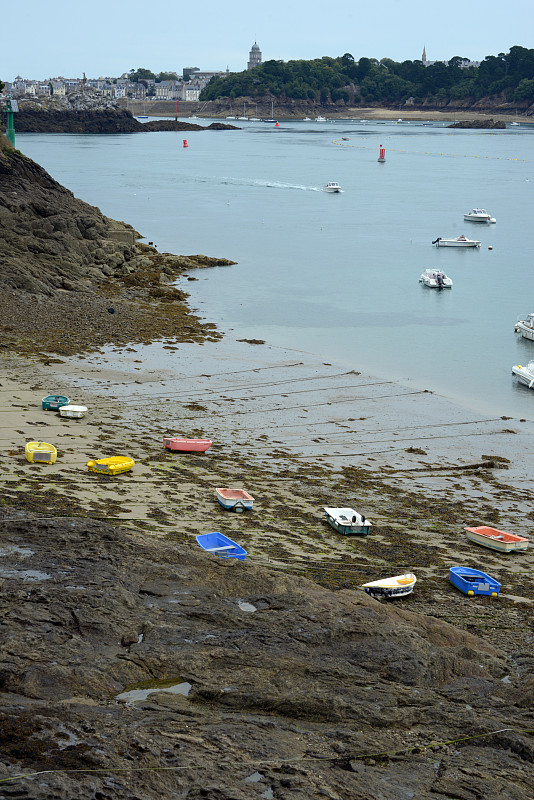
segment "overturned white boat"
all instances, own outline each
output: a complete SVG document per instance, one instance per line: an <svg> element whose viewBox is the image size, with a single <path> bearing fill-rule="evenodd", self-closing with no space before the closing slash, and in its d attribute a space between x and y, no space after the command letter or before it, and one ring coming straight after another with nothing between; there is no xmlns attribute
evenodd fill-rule
<svg viewBox="0 0 534 800"><path fill-rule="evenodd" d="M424 270L419 280L422 283L427 287L440 289L445 288L451 288L453 284L452 279L447 276L443 271L436 269L429 268Z"/></svg>
<svg viewBox="0 0 534 800"><path fill-rule="evenodd" d="M525 320L518 320L515 326L515 332L520 332L524 339L525 338L534 341L534 313L529 314Z"/></svg>
<svg viewBox="0 0 534 800"><path fill-rule="evenodd" d="M455 238L445 238L439 237L431 243L439 247L451 247L474 248L479 248L481 245L481 241L469 239L463 235L461 235Z"/></svg>
<svg viewBox="0 0 534 800"><path fill-rule="evenodd" d="M496 219L491 217L491 216L485 209L479 208L474 208L469 212L464 215L464 220L468 221L477 222L490 223L495 223Z"/></svg>
<svg viewBox="0 0 534 800"><path fill-rule="evenodd" d="M524 384L530 389L534 388L534 359L528 362L527 366L517 365L512 366L512 373L518 378L519 382Z"/></svg>

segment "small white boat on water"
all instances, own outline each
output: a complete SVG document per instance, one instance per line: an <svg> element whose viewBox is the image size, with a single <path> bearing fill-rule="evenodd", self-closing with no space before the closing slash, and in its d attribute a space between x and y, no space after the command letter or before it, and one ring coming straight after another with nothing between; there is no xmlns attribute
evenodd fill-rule
<svg viewBox="0 0 534 800"><path fill-rule="evenodd" d="M335 192L341 192L342 190L340 184L337 182L329 182L323 187L323 191L328 192L334 193Z"/></svg>
<svg viewBox="0 0 534 800"><path fill-rule="evenodd" d="M445 238L439 237L431 243L439 247L451 247L474 248L479 248L481 245L481 241L469 239L463 235L461 235L455 238Z"/></svg>
<svg viewBox="0 0 534 800"><path fill-rule="evenodd" d="M478 208L474 208L469 212L464 215L464 220L473 222L494 223L496 222L495 218L492 218L490 214L484 209Z"/></svg>
<svg viewBox="0 0 534 800"><path fill-rule="evenodd" d="M523 338L525 338L534 341L534 313L530 313L525 320L519 320L515 325L515 332L520 332Z"/></svg>
<svg viewBox="0 0 534 800"><path fill-rule="evenodd" d="M525 385L530 389L534 388L534 359L528 362L527 366L517 365L512 366L512 373L518 378L519 382Z"/></svg>
<svg viewBox="0 0 534 800"><path fill-rule="evenodd" d="M447 288L451 288L453 284L452 279L447 276L444 272L438 269L429 268L424 270L419 280L422 283L427 287L440 289Z"/></svg>
<svg viewBox="0 0 534 800"><path fill-rule="evenodd" d="M400 575L363 584L366 593L374 597L381 598L394 598L406 596L412 592L416 582L416 576L411 572Z"/></svg>
<svg viewBox="0 0 534 800"><path fill-rule="evenodd" d="M326 122L327 120L326 118L319 115L315 119L316 122Z"/></svg>
<svg viewBox="0 0 534 800"><path fill-rule="evenodd" d="M368 535L372 523L364 516L352 508L340 508L324 507L328 523L337 531L345 535Z"/></svg>

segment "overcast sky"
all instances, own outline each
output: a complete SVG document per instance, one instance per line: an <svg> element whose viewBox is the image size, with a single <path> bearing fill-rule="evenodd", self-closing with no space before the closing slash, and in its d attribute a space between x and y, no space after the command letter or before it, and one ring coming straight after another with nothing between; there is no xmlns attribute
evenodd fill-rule
<svg viewBox="0 0 534 800"><path fill-rule="evenodd" d="M0 47L0 79L13 80L16 75L41 80L51 77L114 76L139 67L181 73L184 66L195 66L205 70L245 70L250 48L256 39L265 59L307 59L351 53L354 57L391 58L397 61L419 59L425 45L428 60L447 60L456 55L477 60L509 50L514 44L533 48L534 0L485 0L475 3L453 0L441 3L424 0L386 0L376 4L354 0L321 1L271 0L260 5L249 0L202 0L180 4L166 0L92 0L82 4L68 0L26 0L22 3L5 2L2 14L2 43Z"/></svg>

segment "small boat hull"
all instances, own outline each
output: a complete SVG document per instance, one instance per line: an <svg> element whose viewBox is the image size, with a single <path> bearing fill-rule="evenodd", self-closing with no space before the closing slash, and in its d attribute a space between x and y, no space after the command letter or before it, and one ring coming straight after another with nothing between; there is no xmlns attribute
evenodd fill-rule
<svg viewBox="0 0 534 800"><path fill-rule="evenodd" d="M196 540L200 547L205 551L216 555L221 558L233 558L244 561L247 554L245 549L225 535L219 532L215 532L195 536Z"/></svg>
<svg viewBox="0 0 534 800"><path fill-rule="evenodd" d="M501 584L489 575L477 569L466 567L457 566L450 568L449 573L450 580L453 585L465 594L469 596L481 595L498 597L501 586Z"/></svg>
<svg viewBox="0 0 534 800"><path fill-rule="evenodd" d="M481 241L468 239L463 236L453 238L439 238L433 243L438 247L449 247L472 248L479 248L481 245Z"/></svg>
<svg viewBox="0 0 534 800"><path fill-rule="evenodd" d="M208 439L189 439L174 437L163 437L163 446L167 449L183 452L206 452L212 444L212 440Z"/></svg>
<svg viewBox="0 0 534 800"><path fill-rule="evenodd" d="M72 418L77 418L75 419L83 418L88 411L87 407L79 405L67 405L59 407L59 413L61 417Z"/></svg>
<svg viewBox="0 0 534 800"><path fill-rule="evenodd" d="M507 553L527 549L529 542L528 538L520 536L496 529L486 526L465 528L467 538L473 542L496 551Z"/></svg>
<svg viewBox="0 0 534 800"><path fill-rule="evenodd" d="M116 456L93 460L90 460L87 464L88 470L99 474L116 475L131 470L135 463L132 458L123 456Z"/></svg>
<svg viewBox="0 0 534 800"><path fill-rule="evenodd" d="M464 221L476 222L489 223L491 219L491 215L484 209L473 209L472 211L464 215Z"/></svg>
<svg viewBox="0 0 534 800"><path fill-rule="evenodd" d="M51 443L32 441L25 444L25 454L26 460L30 463L37 463L54 464L57 458L57 450Z"/></svg>
<svg viewBox="0 0 534 800"><path fill-rule="evenodd" d="M376 598L396 598L406 596L412 593L416 582L416 576L412 573L406 573L406 574L395 576L391 578L383 579L362 585L366 593Z"/></svg>
<svg viewBox="0 0 534 800"><path fill-rule="evenodd" d="M250 510L252 509L254 499L249 493L242 489L220 488L216 488L216 494L219 504L226 510L233 511L238 513Z"/></svg>
<svg viewBox="0 0 534 800"><path fill-rule="evenodd" d="M69 399L67 396L59 395L48 395L42 399L42 410L51 410L58 411L61 407L69 404Z"/></svg>
<svg viewBox="0 0 534 800"><path fill-rule="evenodd" d="M367 535L369 534L372 523L352 508L337 508L325 507L326 518L328 522L335 530L344 535Z"/></svg>

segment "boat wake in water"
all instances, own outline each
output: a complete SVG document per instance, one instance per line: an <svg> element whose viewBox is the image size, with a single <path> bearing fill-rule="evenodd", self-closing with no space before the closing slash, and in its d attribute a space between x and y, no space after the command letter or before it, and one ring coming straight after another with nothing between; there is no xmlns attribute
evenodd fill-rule
<svg viewBox="0 0 534 800"><path fill-rule="evenodd" d="M288 189L306 191L321 191L319 187L287 183L258 179L245 179L228 177L224 177L219 180L224 185L232 185L255 186L260 188Z"/></svg>

